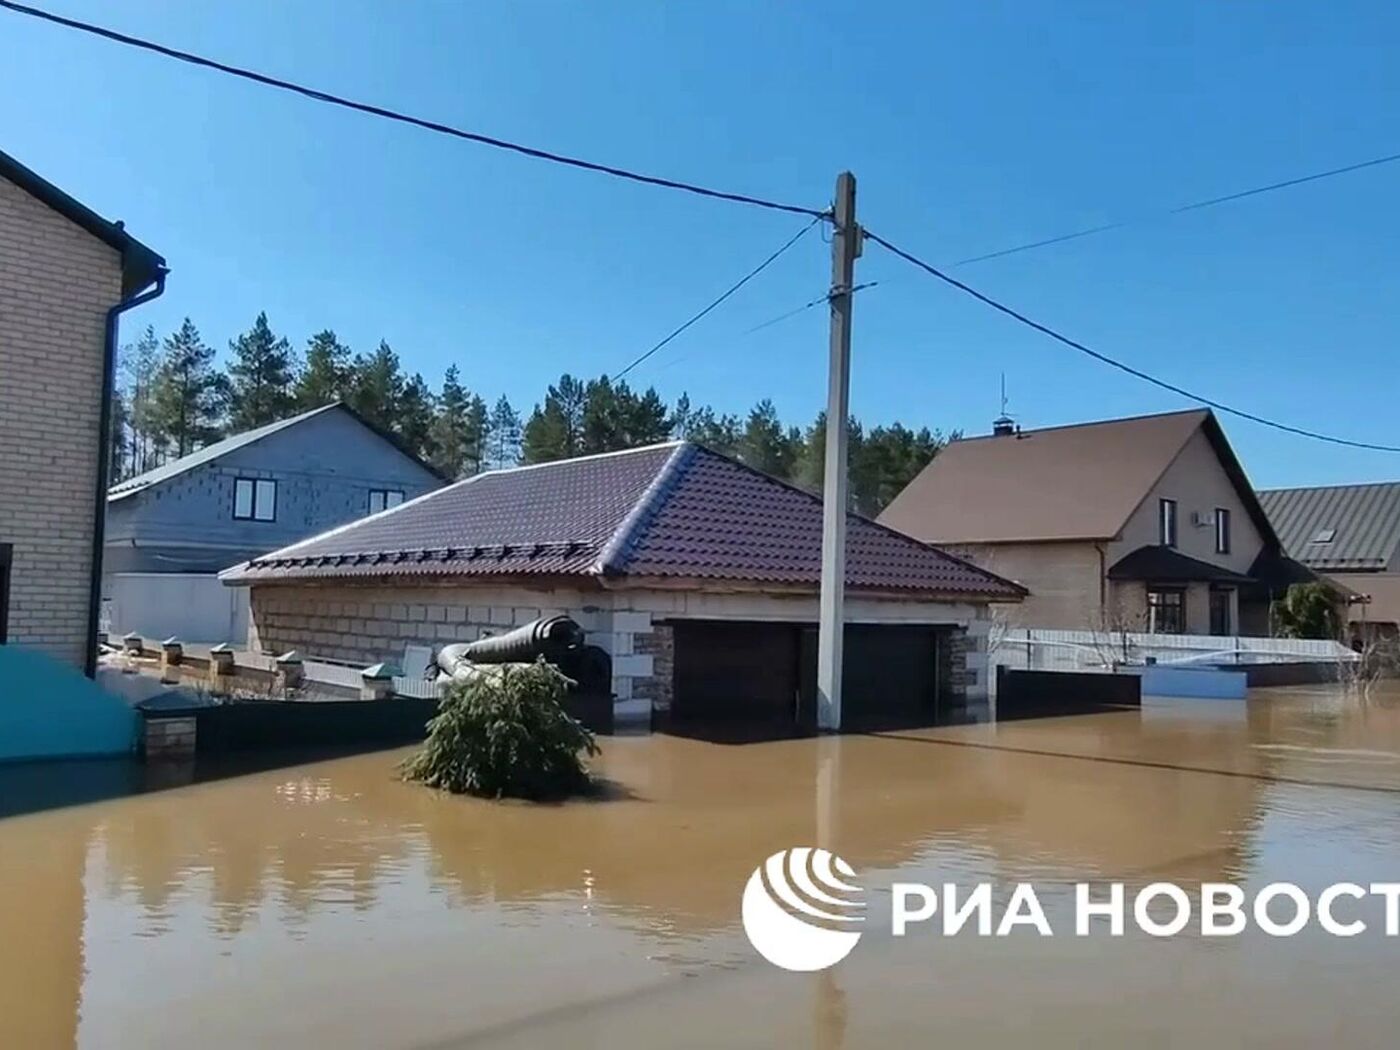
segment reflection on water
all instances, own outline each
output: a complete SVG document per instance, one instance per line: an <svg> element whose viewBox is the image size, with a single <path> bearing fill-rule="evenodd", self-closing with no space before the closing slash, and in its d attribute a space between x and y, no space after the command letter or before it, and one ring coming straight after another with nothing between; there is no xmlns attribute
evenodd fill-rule
<svg viewBox="0 0 1400 1050"><path fill-rule="evenodd" d="M394 778L395 752L343 758L0 820L0 1046L286 1046L793 1045L824 1047L977 1042L982 1045L1391 1045L1396 942L1240 941L1038 938L978 941L870 933L847 962L823 975L784 975L756 960L737 927L739 890L756 862L785 845L819 844L840 852L877 892L892 880L1036 880L1053 885L1085 879L1326 883L1400 878L1400 691L1363 701L1322 689L1260 694L1248 704L1185 701L1135 712L869 736L785 741L736 747L663 737L609 740L599 767L620 789L617 798L558 806L494 804L440 795Z"/></svg>

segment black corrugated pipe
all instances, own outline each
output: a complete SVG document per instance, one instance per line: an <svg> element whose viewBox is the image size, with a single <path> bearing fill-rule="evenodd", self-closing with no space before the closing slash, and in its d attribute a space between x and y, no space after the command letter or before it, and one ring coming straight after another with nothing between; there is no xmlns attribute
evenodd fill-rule
<svg viewBox="0 0 1400 1050"><path fill-rule="evenodd" d="M122 300L107 311L105 327L102 395L100 408L97 476L94 498L94 519L85 674L95 678L97 662L97 638L99 631L102 583L102 565L105 542L105 525L111 456L111 422L114 393L119 318L122 313L153 300L163 294L167 272L163 267L156 271L154 286L145 291Z"/></svg>

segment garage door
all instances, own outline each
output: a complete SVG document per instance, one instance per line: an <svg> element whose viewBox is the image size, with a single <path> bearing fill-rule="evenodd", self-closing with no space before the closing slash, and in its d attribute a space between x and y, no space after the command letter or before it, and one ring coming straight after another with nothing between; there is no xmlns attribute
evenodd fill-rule
<svg viewBox="0 0 1400 1050"><path fill-rule="evenodd" d="M693 726L700 723L739 724L777 728L797 725L799 628L789 624L688 621L674 623L675 673L671 718L677 726Z"/></svg>
<svg viewBox="0 0 1400 1050"><path fill-rule="evenodd" d="M817 629L811 624L675 622L675 677L671 718L676 726L719 725L754 727L758 731L812 731L816 726ZM923 626L851 624L846 627L843 681L843 724L851 729L934 723L937 716L937 628Z"/></svg>

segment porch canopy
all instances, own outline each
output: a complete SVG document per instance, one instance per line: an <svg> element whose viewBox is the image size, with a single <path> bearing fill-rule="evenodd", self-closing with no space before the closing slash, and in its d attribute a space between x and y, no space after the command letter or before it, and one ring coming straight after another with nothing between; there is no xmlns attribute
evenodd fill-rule
<svg viewBox="0 0 1400 1050"><path fill-rule="evenodd" d="M1254 582L1252 578L1229 569L1187 556L1172 548L1156 545L1146 545L1127 554L1108 570L1108 579L1116 581L1136 581L1158 583L1181 583L1204 582L1218 584L1243 585Z"/></svg>

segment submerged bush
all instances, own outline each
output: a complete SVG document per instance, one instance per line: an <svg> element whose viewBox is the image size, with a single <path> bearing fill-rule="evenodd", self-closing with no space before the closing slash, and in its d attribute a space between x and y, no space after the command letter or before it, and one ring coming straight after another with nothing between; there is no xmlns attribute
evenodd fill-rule
<svg viewBox="0 0 1400 1050"><path fill-rule="evenodd" d="M562 702L570 682L559 671L542 661L529 666L509 665L478 667L473 678L447 686L436 716L428 723L428 737L422 749L405 763L404 776L436 788L492 798L511 797L536 800L560 798L586 791L592 785L584 758L598 753L593 734L565 712Z"/></svg>

